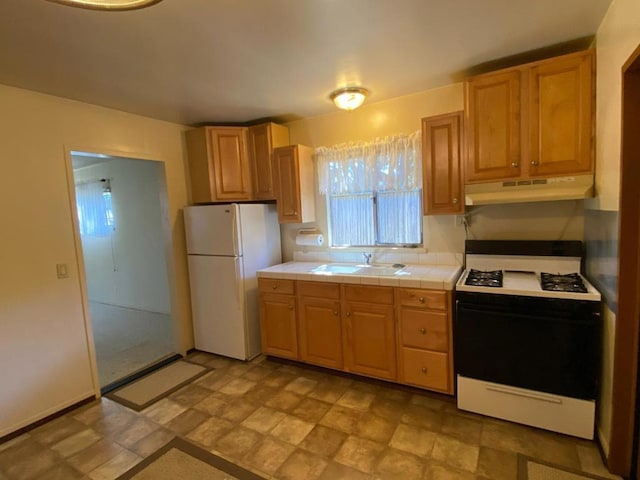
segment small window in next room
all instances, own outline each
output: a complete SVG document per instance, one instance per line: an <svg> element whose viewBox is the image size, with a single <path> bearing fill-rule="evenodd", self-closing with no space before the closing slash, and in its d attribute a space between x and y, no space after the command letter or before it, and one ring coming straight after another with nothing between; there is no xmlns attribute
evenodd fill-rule
<svg viewBox="0 0 640 480"><path fill-rule="evenodd" d="M100 179L87 181L76 183L76 195L77 209L80 231L81 236L93 236L102 237L107 236L112 233L115 228L115 222L112 204L111 191L111 183L110 179Z"/></svg>
<svg viewBox="0 0 640 480"><path fill-rule="evenodd" d="M402 135L377 139L372 142L337 145L329 148L321 147L316 150L321 194L326 195L329 227L330 246L414 246L422 243L422 201L421 148L420 131L410 135Z"/></svg>

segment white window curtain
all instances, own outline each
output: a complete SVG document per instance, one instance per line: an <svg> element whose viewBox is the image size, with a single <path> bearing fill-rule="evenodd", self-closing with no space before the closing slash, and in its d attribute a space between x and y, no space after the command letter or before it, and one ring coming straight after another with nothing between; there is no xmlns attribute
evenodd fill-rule
<svg viewBox="0 0 640 480"><path fill-rule="evenodd" d="M330 228L330 246L414 245L422 243L422 200L421 137L419 131L412 134L381 138L368 142L344 144L316 149L320 193L327 196L328 216Z"/></svg>
<svg viewBox="0 0 640 480"><path fill-rule="evenodd" d="M370 191L407 191L422 188L421 157L421 135L418 131L408 135L401 135L379 138L369 142L339 144L331 147L321 147L314 150L318 164L319 186L319 193L332 195L359 193Z"/></svg>
<svg viewBox="0 0 640 480"><path fill-rule="evenodd" d="M111 189L110 180L106 179L75 183L76 191L77 210L81 236L108 236L114 229L114 218L111 200Z"/></svg>

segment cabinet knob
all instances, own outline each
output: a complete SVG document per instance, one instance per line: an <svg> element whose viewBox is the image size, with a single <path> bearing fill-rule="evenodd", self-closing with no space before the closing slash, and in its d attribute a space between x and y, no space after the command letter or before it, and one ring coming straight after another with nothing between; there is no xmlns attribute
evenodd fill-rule
<svg viewBox="0 0 640 480"><path fill-rule="evenodd" d="M294 306L292 305L288 305L288 309L291 310L295 309L294 308Z"/></svg>
<svg viewBox="0 0 640 480"><path fill-rule="evenodd" d="M338 313L340 313L336 310L333 311L334 316L338 316Z"/></svg>
<svg viewBox="0 0 640 480"><path fill-rule="evenodd" d="M426 367L422 367L422 370L421 368L422 373L426 374L427 373L427 369Z"/></svg>
<svg viewBox="0 0 640 480"><path fill-rule="evenodd" d="M534 160L535 161L531 161L531 166L538 166L539 164L539 162Z"/></svg>
<svg viewBox="0 0 640 480"><path fill-rule="evenodd" d="M419 297L419 299L418 299L420 303L425 303L425 298L423 297Z"/></svg>
<svg viewBox="0 0 640 480"><path fill-rule="evenodd" d="M273 290L277 289L277 285L273 284L275 285L272 285L272 289L275 289Z"/></svg>
<svg viewBox="0 0 640 480"><path fill-rule="evenodd" d="M516 168L520 166L519 162L512 162L511 165L511 167Z"/></svg>
<svg viewBox="0 0 640 480"><path fill-rule="evenodd" d="M424 335L425 333L426 335L426 328L423 327L419 329L419 332Z"/></svg>
<svg viewBox="0 0 640 480"><path fill-rule="evenodd" d="M346 312L346 316L348 317L351 316L351 312Z"/></svg>
<svg viewBox="0 0 640 480"><path fill-rule="evenodd" d="M458 198L453 198L452 201L453 204L457 204L458 202Z"/></svg>
<svg viewBox="0 0 640 480"><path fill-rule="evenodd" d="M293 212L293 215L296 216L298 215L298 211L297 210Z"/></svg>

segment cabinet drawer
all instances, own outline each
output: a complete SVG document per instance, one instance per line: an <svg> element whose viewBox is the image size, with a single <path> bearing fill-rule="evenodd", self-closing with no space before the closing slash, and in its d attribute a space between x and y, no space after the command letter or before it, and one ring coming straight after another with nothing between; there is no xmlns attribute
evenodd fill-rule
<svg viewBox="0 0 640 480"><path fill-rule="evenodd" d="M336 283L328 283L310 282L300 281L298 283L298 287L297 291L300 296L314 297L330 299L339 299L340 295L340 286Z"/></svg>
<svg viewBox="0 0 640 480"><path fill-rule="evenodd" d="M400 337L403 346L413 347L430 350L437 350L443 352L448 351L449 342L448 329L448 317L446 313L433 312L409 308L400 307L399 311Z"/></svg>
<svg viewBox="0 0 640 480"><path fill-rule="evenodd" d="M273 293L286 294L293 294L295 291L295 287L294 280L279 279L267 278L258 278L259 291L265 293L269 292Z"/></svg>
<svg viewBox="0 0 640 480"><path fill-rule="evenodd" d="M445 392L449 392L448 354L444 353L419 350L405 347L401 349L402 363L401 377L403 382L414 385L426 388L433 389Z"/></svg>
<svg viewBox="0 0 640 480"><path fill-rule="evenodd" d="M447 292L443 291L433 290L399 288L397 288L397 301L398 305L417 307L424 308L444 310L447 308Z"/></svg>
<svg viewBox="0 0 640 480"><path fill-rule="evenodd" d="M345 301L381 304L393 305L393 287L387 287L365 286L349 285L343 285L344 298Z"/></svg>

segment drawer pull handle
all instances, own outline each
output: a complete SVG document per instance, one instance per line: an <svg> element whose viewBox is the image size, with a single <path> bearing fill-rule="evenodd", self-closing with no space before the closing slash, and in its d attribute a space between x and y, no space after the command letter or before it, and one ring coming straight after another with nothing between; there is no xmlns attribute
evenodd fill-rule
<svg viewBox="0 0 640 480"><path fill-rule="evenodd" d="M490 391L528 398L549 402L550 403L561 404L563 403L560 398L543 395L517 391L505 388L495 387L487 385L484 387L489 391Z"/></svg>
<svg viewBox="0 0 640 480"><path fill-rule="evenodd" d="M426 328L423 327L419 329L419 332L424 335L425 333L426 335Z"/></svg>
<svg viewBox="0 0 640 480"><path fill-rule="evenodd" d="M418 299L420 303L425 303L425 298L423 297L419 297L419 299Z"/></svg>
<svg viewBox="0 0 640 480"><path fill-rule="evenodd" d="M425 374L427 373L427 369L426 367L422 367L421 370L421 372Z"/></svg>

